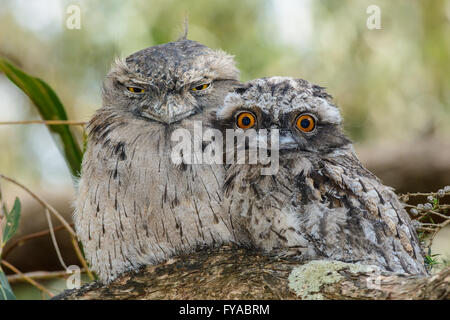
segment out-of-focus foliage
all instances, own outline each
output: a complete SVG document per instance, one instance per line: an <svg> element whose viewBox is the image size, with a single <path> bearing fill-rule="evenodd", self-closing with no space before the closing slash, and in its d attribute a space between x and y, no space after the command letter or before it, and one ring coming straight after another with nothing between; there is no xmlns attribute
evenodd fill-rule
<svg viewBox="0 0 450 320"><path fill-rule="evenodd" d="M18 228L19 224L20 216L21 206L20 202L18 198L16 198L12 209L10 213L5 212L5 219L6 219L2 234L3 234L0 244L3 248L7 241L9 241L16 232Z"/></svg>
<svg viewBox="0 0 450 320"><path fill-rule="evenodd" d="M68 120L64 107L55 92L42 80L31 76L25 73L8 62L4 59L0 58L0 70L29 97L44 120ZM73 175L77 177L81 169L81 165L82 155L81 150L76 140L72 134L68 125L48 125L49 130L57 135L57 143L60 147Z"/></svg>
<svg viewBox="0 0 450 320"><path fill-rule="evenodd" d="M16 298L9 284L5 274L1 268L0 266L0 300L16 300Z"/></svg>
<svg viewBox="0 0 450 320"><path fill-rule="evenodd" d="M182 32L184 17L189 16L189 38L203 43L213 48L221 48L235 55L243 80L264 76L285 75L304 78L327 88L343 111L346 130L356 142L369 142L377 139L402 141L432 135L448 136L450 129L450 31L450 1L370 0L354 1L248 0L189 1L173 0L87 1L49 0L37 1L15 0L3 0L0 9L0 54L5 55L22 69L45 79L58 94L68 109L68 118L76 120L87 120L101 104L101 83L114 57L127 55L143 48L177 39ZM38 143L37 127L0 128L0 149L10 151L7 158L0 158L0 167L15 177L35 175L42 176L32 160L42 156ZM7 120L35 119L37 114L17 92L8 87L0 78L0 95L3 87L13 94L17 104L3 106L9 110L16 109ZM369 15L365 12L369 5L378 5L381 11L381 30L369 30L365 24ZM66 24L68 6L73 4L81 7L81 29L67 29Z"/></svg>
<svg viewBox="0 0 450 320"><path fill-rule="evenodd" d="M5 245L12 237L16 232L18 228L19 224L21 208L20 200L16 197L13 207L9 213L7 211L4 206L1 210L3 210L3 214L4 215L0 214L0 228L3 228L0 233L1 236L0 241L0 263L1 261L1 255L2 249ZM7 279L5 274L0 265L0 300L15 300L16 298L13 292ZM3 222L3 218L5 221Z"/></svg>

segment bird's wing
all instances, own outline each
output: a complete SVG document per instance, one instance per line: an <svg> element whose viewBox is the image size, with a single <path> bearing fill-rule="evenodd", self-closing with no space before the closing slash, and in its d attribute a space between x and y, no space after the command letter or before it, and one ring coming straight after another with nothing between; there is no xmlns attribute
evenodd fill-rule
<svg viewBox="0 0 450 320"><path fill-rule="evenodd" d="M384 242L393 244L399 240L401 247L394 245L393 249L397 258L405 252L414 260L419 262L414 271L424 272L422 251L420 247L418 238L410 219L393 189L382 184L380 180L364 167L353 152L342 155L325 158L321 168L310 174L319 176L313 180L321 179L324 181L321 191L321 196L327 198L332 207L349 207L351 214L359 214L361 218L357 223L370 223L374 227L377 240L384 238ZM409 263L404 262L406 270L410 270Z"/></svg>

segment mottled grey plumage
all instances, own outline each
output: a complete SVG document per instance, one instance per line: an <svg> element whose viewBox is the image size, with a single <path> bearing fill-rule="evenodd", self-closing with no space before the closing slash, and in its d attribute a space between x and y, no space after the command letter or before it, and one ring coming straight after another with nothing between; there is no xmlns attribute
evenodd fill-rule
<svg viewBox="0 0 450 320"><path fill-rule="evenodd" d="M268 252L291 256L300 259L331 259L347 262L377 265L383 269L406 273L425 273L424 261L418 239L409 217L392 189L383 185L373 174L363 167L356 156L350 141L342 132L340 112L324 89L304 80L280 77L251 80L245 87L227 96L224 105L217 112L218 125L223 129L236 127L236 116L243 111L250 111L257 117L255 129L278 129L280 133L280 169L275 175L261 175L261 165L233 164L227 168L225 184L225 206L236 222L243 225L247 232L237 240L249 243ZM298 115L307 113L316 119L316 128L310 132L303 132L297 129L295 123Z"/></svg>
<svg viewBox="0 0 450 320"><path fill-rule="evenodd" d="M178 128L193 129L193 121L200 120L207 126L204 115L223 103L223 98L238 82L238 72L231 57L223 52L210 49L194 41L183 40L145 49L115 63L105 80L103 90L103 106L95 114L88 126L89 138L83 161L74 217L76 229L91 267L99 276L101 280L110 281L124 271L137 269L140 265L158 263L178 253L193 250L199 246L220 244L234 239L230 221L221 211L221 189L224 173L222 166L194 165L175 165L171 159L171 133ZM192 90L204 84L209 85L206 89Z"/></svg>

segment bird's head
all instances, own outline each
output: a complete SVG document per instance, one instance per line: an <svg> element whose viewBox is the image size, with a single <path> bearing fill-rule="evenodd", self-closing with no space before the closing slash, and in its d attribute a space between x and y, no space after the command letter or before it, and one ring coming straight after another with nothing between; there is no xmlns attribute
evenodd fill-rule
<svg viewBox="0 0 450 320"><path fill-rule="evenodd" d="M239 72L231 56L222 51L213 50L197 42L189 40L182 40L147 48L132 54L125 59L116 60L105 80L103 86L103 105L124 111L132 116L167 124L174 123L208 108L215 107L222 104L225 96L238 84Z"/></svg>
<svg viewBox="0 0 450 320"><path fill-rule="evenodd" d="M227 95L222 106L217 110L216 121L222 129L226 128L247 130L252 129L258 130L267 129L269 134L271 129L277 129L279 134L279 147L281 152L295 152L299 151L324 154L349 145L350 141L344 134L341 127L342 119L338 108L331 101L331 96L327 94L323 88L304 80L285 77L273 77L253 80L248 82L241 88Z"/></svg>

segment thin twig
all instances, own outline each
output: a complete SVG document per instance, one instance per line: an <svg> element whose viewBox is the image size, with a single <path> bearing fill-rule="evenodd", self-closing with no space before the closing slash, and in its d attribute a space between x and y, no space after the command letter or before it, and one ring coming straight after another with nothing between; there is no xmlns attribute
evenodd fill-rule
<svg viewBox="0 0 450 320"><path fill-rule="evenodd" d="M43 199L38 196L26 187L15 180L4 175L0 173L0 177L20 187L27 192L45 208L47 208L64 226L68 230L70 234L72 239L72 243L78 257L82 266L86 269L90 279L93 280L95 279L88 266L82 254L77 241L77 237L75 232L73 229L61 215L61 214L48 203Z"/></svg>
<svg viewBox="0 0 450 320"><path fill-rule="evenodd" d="M15 267L6 261L2 259L1 264L2 264L9 269L19 275L23 277L23 279L43 292L44 292L51 297L54 297L54 294L44 287L23 273L21 272Z"/></svg>
<svg viewBox="0 0 450 320"><path fill-rule="evenodd" d="M434 240L434 239L440 230L442 230L446 225L450 223L450 220L447 220L438 225L438 227L432 235L430 241L431 244L432 243ZM432 245L430 244L430 246Z"/></svg>
<svg viewBox="0 0 450 320"><path fill-rule="evenodd" d="M429 227L439 227L440 225L441 224L431 223L421 223L422 226Z"/></svg>
<svg viewBox="0 0 450 320"><path fill-rule="evenodd" d="M75 232L66 220L48 203L45 200L38 196L26 187L17 181L2 174L0 174L0 178L2 178L18 186L27 192L45 208L47 208L65 227L70 233L73 237L77 237Z"/></svg>
<svg viewBox="0 0 450 320"><path fill-rule="evenodd" d="M43 271L37 271L25 273L23 273L23 275L28 277L28 278L40 280L44 280L56 278L66 278L71 275L67 272L68 271L62 270L60 271L49 271L51 272ZM23 276L18 274L13 274L15 275L8 275L7 278L8 282L11 283L26 281L24 277ZM85 272L85 269L81 269L80 272L83 273Z"/></svg>
<svg viewBox="0 0 450 320"><path fill-rule="evenodd" d="M450 207L450 204L443 204L439 203L439 199L450 195L450 192L445 187L435 192L428 192L426 193L422 192L408 193L400 195L400 199L405 202L406 202L415 197L427 197L427 207L433 206L432 208L427 210L424 204L413 205L407 204L404 205L405 208L410 208L412 214L416 216L414 219L421 223L417 230L423 232L424 234L428 234L426 248L430 249L436 236L439 232L441 230L450 223L450 217L447 211ZM440 223L435 223L432 219L437 217L443 219L444 221ZM420 222L427 219L431 222ZM414 209L415 213L412 213Z"/></svg>
<svg viewBox="0 0 450 320"><path fill-rule="evenodd" d="M83 267L86 271L88 275L91 280L95 280L95 278L91 271L90 270L85 259L84 258L78 244L77 240L73 237L72 238L72 243L76 253Z"/></svg>
<svg viewBox="0 0 450 320"><path fill-rule="evenodd" d="M444 219L445 220L449 219L450 217L450 216L447 216L437 212L433 210L429 210L424 212L421 214L420 220L422 218L426 218L428 217L429 219L430 215L429 214L435 215Z"/></svg>
<svg viewBox="0 0 450 320"><path fill-rule="evenodd" d="M438 192L429 192L425 193L421 192L412 192L414 193L410 193L400 194L399 197L406 197L404 196L408 197L413 196L411 197L420 196L426 196L435 195L436 197L437 193Z"/></svg>
<svg viewBox="0 0 450 320"><path fill-rule="evenodd" d="M67 269L67 266L64 261L61 254L55 235L52 223L50 214L47 208L44 208L47 220L49 227L51 238L55 249L59 260L64 269L68 270Z"/></svg>
<svg viewBox="0 0 450 320"><path fill-rule="evenodd" d="M3 258L6 258L11 251L18 246L22 244L22 243L32 239L38 238L49 234L50 230L47 230L49 229L37 232L26 235L18 239L11 245L9 245L3 254ZM64 225L59 225L52 230L57 231L58 231L62 229L66 229ZM73 225L72 223L71 226Z"/></svg>
<svg viewBox="0 0 450 320"><path fill-rule="evenodd" d="M87 124L88 123L83 121L65 120L25 120L23 121L0 121L0 125L12 125L33 124L37 124L56 125L78 125L83 126Z"/></svg>
<svg viewBox="0 0 450 320"><path fill-rule="evenodd" d="M418 229L416 230L429 232L433 232L436 230L432 228L423 227L419 227L420 228L416 228Z"/></svg>

